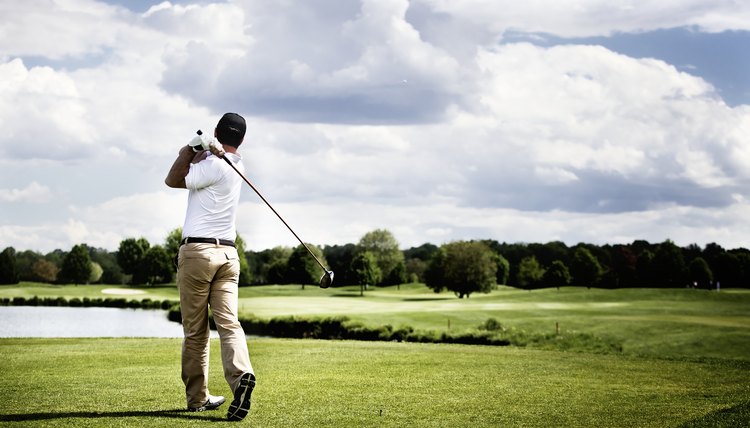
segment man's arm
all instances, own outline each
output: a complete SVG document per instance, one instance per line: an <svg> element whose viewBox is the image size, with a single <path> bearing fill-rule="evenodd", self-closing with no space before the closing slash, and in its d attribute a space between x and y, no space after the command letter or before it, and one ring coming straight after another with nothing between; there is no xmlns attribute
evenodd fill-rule
<svg viewBox="0 0 750 428"><path fill-rule="evenodd" d="M177 158L174 162L165 180L166 185L173 188L186 188L185 178L188 174L191 162L202 160L197 158L201 157L205 158L206 154L205 152L201 152L195 153L190 146L186 145L180 151Z"/></svg>

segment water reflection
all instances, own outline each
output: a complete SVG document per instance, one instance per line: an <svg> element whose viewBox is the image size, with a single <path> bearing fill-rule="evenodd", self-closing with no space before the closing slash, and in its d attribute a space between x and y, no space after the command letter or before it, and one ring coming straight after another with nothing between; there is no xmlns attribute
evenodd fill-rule
<svg viewBox="0 0 750 428"><path fill-rule="evenodd" d="M167 317L167 311L109 308L37 307L19 306L0 307L0 337L154 337L167 338L183 336L181 324L169 321ZM218 337L217 332L211 331L211 337Z"/></svg>

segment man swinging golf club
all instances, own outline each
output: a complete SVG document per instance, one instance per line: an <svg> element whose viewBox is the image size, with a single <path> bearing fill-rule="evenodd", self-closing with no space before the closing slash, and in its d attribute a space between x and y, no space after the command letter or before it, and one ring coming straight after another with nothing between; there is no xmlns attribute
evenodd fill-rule
<svg viewBox="0 0 750 428"><path fill-rule="evenodd" d="M225 378L234 394L227 416L232 421L242 420L249 412L251 395L256 382L248 351L245 334L238 320L238 299L239 259L234 240L236 236L235 219L242 183L240 175L233 172L244 170L238 148L244 140L246 125L244 118L235 113L227 113L218 121L213 138L199 135L181 149L165 180L168 187L189 189L188 204L178 258L177 285L179 290L184 338L182 349L182 377L185 387L188 411L214 410L225 402L224 397L210 395L208 391L209 345L209 325L208 310L210 305L220 338L222 361Z"/></svg>

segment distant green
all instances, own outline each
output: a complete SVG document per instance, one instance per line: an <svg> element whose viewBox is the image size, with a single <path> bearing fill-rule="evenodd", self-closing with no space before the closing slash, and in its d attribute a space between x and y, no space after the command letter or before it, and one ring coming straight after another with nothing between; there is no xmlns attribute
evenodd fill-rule
<svg viewBox="0 0 750 428"><path fill-rule="evenodd" d="M623 289L611 290L568 287L527 291L503 286L489 294L474 293L469 299L458 299L451 292L435 293L420 284L410 284L397 287L374 287L359 297L359 286L327 289L295 285L247 287L240 288L240 316L267 318L292 315L306 317L344 316L371 326L392 325L453 332L475 329L490 318L497 320L504 328L536 333L581 333L603 337L621 344L625 355L692 359L711 358L750 361L750 290L740 289L714 291L687 289ZM0 297L62 296L83 298L122 297L129 299L178 300L176 287L172 285L155 287L85 286L63 286L29 283L13 286L0 286ZM118 289L141 294L108 294Z"/></svg>

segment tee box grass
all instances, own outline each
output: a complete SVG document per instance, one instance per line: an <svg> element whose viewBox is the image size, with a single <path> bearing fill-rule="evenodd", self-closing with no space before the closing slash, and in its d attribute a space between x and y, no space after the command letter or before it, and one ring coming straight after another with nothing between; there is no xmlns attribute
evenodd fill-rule
<svg viewBox="0 0 750 428"><path fill-rule="evenodd" d="M750 375L748 364L741 362L698 362L499 347L433 344L269 339L249 339L249 347L258 382L246 425L268 427L367 427L440 426L451 427L556 426L606 427L725 426L700 424L707 418L721 421L747 421ZM177 339L4 339L0 341L0 356L5 370L0 385L5 397L0 412L0 424L7 426L190 426L224 420L226 405L219 410L200 413L186 413L179 366L181 341ZM221 373L219 341L211 340L211 367L209 385L212 394L231 395Z"/></svg>
<svg viewBox="0 0 750 428"><path fill-rule="evenodd" d="M430 329L472 329L492 316L505 327L535 331L575 331L610 336L623 343L623 352L604 354L531 348L383 342L324 341L251 338L247 339L258 381L247 425L268 427L439 426L501 427L506 426L657 427L750 426L750 293L746 290L723 290L719 293L703 290L669 289L590 290L576 287L529 291L506 288L460 300L448 293L435 294L419 285L370 289L360 298L358 288L319 289L315 287L281 286L241 288L241 314L264 317L344 315L370 325L401 324ZM225 410L193 414L186 412L179 365L180 339L0 339L0 389L5 393L0 410L0 426L180 426L210 423L224 419ZM48 286L24 284L14 287L0 287L0 297L40 295L98 298L108 286ZM210 392L231 397L221 372L218 341L212 340ZM142 288L138 298L176 298L174 287Z"/></svg>

